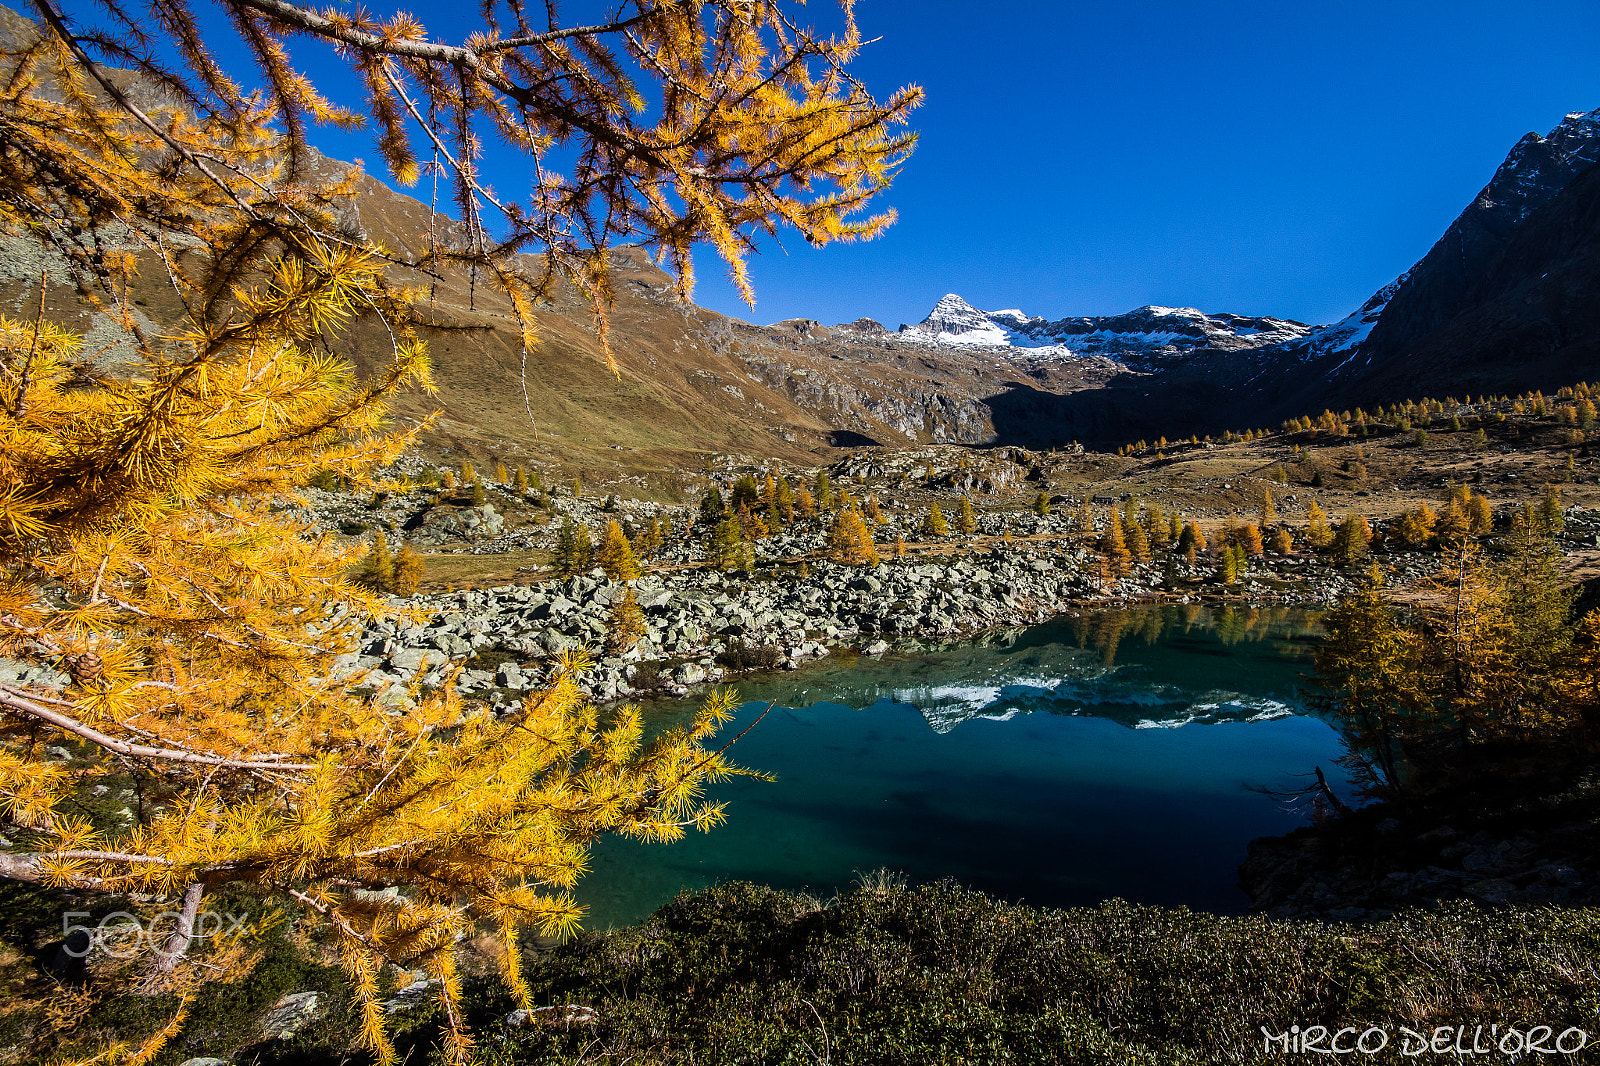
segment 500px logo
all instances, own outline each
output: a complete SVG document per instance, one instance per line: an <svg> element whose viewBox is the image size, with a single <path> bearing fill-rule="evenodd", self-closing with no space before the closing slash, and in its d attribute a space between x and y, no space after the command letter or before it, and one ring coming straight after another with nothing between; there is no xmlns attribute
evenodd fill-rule
<svg viewBox="0 0 1600 1066"><path fill-rule="evenodd" d="M71 957L81 958L96 950L112 958L128 959L147 951L163 956L167 954L166 942L177 929L182 916L177 911L165 911L145 920L127 911L115 911L104 916L94 925L83 924L80 920L92 918L91 912L66 912L63 916L64 952ZM249 931L248 915L202 910L196 914L190 939L199 940Z"/></svg>
<svg viewBox="0 0 1600 1066"><path fill-rule="evenodd" d="M1533 1054L1571 1056L1587 1047L1591 1034L1572 1026L1557 1033L1552 1025L1536 1025L1526 1029L1481 1024L1473 1026L1441 1026L1424 1033L1401 1025L1393 1034L1383 1026L1345 1027L1335 1031L1321 1025L1295 1026L1276 1035L1262 1025L1265 1053L1316 1055L1374 1055L1393 1045L1402 1057L1418 1057L1426 1054L1452 1056L1458 1059L1487 1055L1519 1059Z"/></svg>

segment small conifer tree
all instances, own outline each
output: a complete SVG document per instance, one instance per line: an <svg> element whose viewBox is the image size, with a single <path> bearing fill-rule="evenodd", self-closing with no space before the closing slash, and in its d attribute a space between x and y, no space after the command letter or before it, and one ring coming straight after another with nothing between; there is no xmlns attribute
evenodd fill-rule
<svg viewBox="0 0 1600 1066"><path fill-rule="evenodd" d="M971 502L968 496L963 494L959 505L956 523L956 528L959 533L968 537L977 531L977 522Z"/></svg>
<svg viewBox="0 0 1600 1066"><path fill-rule="evenodd" d="M828 537L827 545L829 558L842 564L856 566L877 566L880 560L870 533L859 511L854 508L841 508L835 515Z"/></svg>
<svg viewBox="0 0 1600 1066"><path fill-rule="evenodd" d="M1264 544L1259 528L1255 523L1246 523L1238 532L1237 537L1234 541L1247 557L1261 556L1264 552Z"/></svg>
<svg viewBox="0 0 1600 1066"><path fill-rule="evenodd" d="M722 571L747 569L752 563L752 553L737 516L729 513L724 515L713 529L709 549L709 554L713 565Z"/></svg>
<svg viewBox="0 0 1600 1066"><path fill-rule="evenodd" d="M1425 547L1433 539L1437 517L1430 506L1424 502L1417 507L1403 513L1394 527L1396 538L1403 547L1418 549Z"/></svg>
<svg viewBox="0 0 1600 1066"><path fill-rule="evenodd" d="M741 508L754 509L759 506L761 494L760 489L753 474L747 473L737 478L732 485L729 506L736 511Z"/></svg>
<svg viewBox="0 0 1600 1066"><path fill-rule="evenodd" d="M894 553L897 558L905 556L905 544L902 533L897 530L895 534L894 543Z"/></svg>
<svg viewBox="0 0 1600 1066"><path fill-rule="evenodd" d="M826 470L819 470L816 475L813 493L816 507L823 512L832 509L834 501L829 475Z"/></svg>
<svg viewBox="0 0 1600 1066"><path fill-rule="evenodd" d="M1471 522L1461 496L1452 496L1439 516L1434 529L1441 545L1447 547L1459 545L1471 532Z"/></svg>
<svg viewBox="0 0 1600 1066"><path fill-rule="evenodd" d="M588 526L583 523L576 523L574 533L573 560L574 572L587 571L593 567L594 547L591 533Z"/></svg>
<svg viewBox="0 0 1600 1066"><path fill-rule="evenodd" d="M1205 550L1207 546L1205 536L1196 523L1191 520L1184 525L1177 540L1177 549L1191 564L1195 562L1200 552Z"/></svg>
<svg viewBox="0 0 1600 1066"><path fill-rule="evenodd" d="M1330 547L1332 557L1338 565L1351 569L1358 568L1365 563L1371 538L1370 526L1364 515L1352 513L1337 525Z"/></svg>
<svg viewBox="0 0 1600 1066"><path fill-rule="evenodd" d="M477 474L473 462L469 459L462 461L460 479L463 484L470 484L476 482L477 478Z"/></svg>
<svg viewBox="0 0 1600 1066"><path fill-rule="evenodd" d="M602 568L612 580L632 582L640 576L640 568L633 547L618 521L612 518L608 523L600 548L595 558L595 564Z"/></svg>
<svg viewBox="0 0 1600 1066"><path fill-rule="evenodd" d="M1316 501L1312 501L1308 509L1305 536L1306 543L1314 550L1322 551L1328 548L1334 536L1324 511Z"/></svg>
<svg viewBox="0 0 1600 1066"><path fill-rule="evenodd" d="M1469 531L1474 535L1482 535L1491 532L1494 526L1494 521L1492 508L1487 498L1469 492L1465 504L1469 522Z"/></svg>
<svg viewBox="0 0 1600 1066"><path fill-rule="evenodd" d="M1113 508L1109 514L1109 524L1100 541L1100 552L1105 557L1110 573L1116 577L1121 577L1126 571L1132 557L1127 545L1124 527L1119 513Z"/></svg>
<svg viewBox="0 0 1600 1066"><path fill-rule="evenodd" d="M652 516L649 522L641 533L638 542L638 554L647 561L655 559L664 545L664 534L659 516Z"/></svg>
<svg viewBox="0 0 1600 1066"><path fill-rule="evenodd" d="M577 541L575 524L571 518L564 518L558 530L551 558L552 568L560 575L569 576L581 570L576 558Z"/></svg>
<svg viewBox="0 0 1600 1066"><path fill-rule="evenodd" d="M1041 491L1037 495L1034 502L1033 509L1035 514L1041 517L1047 517L1050 513L1050 505L1048 493Z"/></svg>
<svg viewBox="0 0 1600 1066"><path fill-rule="evenodd" d="M1167 520L1164 512L1158 505L1152 505L1141 514L1139 521L1146 535L1150 550L1152 554L1163 550L1170 545Z"/></svg>
<svg viewBox="0 0 1600 1066"><path fill-rule="evenodd" d="M702 518L709 522L715 522L720 520L727 510L719 487L713 484L708 489L701 501L699 507Z"/></svg>
<svg viewBox="0 0 1600 1066"><path fill-rule="evenodd" d="M1560 490L1557 486L1547 484L1538 511L1539 528L1546 533L1559 531L1564 528L1565 522Z"/></svg>
<svg viewBox="0 0 1600 1066"><path fill-rule="evenodd" d="M605 638L605 649L612 654L620 654L636 646L649 633L648 624L631 584L626 585L622 596L613 600L608 615Z"/></svg>
<svg viewBox="0 0 1600 1066"><path fill-rule="evenodd" d="M787 477L779 477L776 484L775 501L779 521L785 524L791 523L795 520L796 512L796 496L794 488Z"/></svg>
<svg viewBox="0 0 1600 1066"><path fill-rule="evenodd" d="M485 505L487 501L486 491L481 481L476 479L471 482L470 500L473 507L481 507Z"/></svg>
<svg viewBox="0 0 1600 1066"><path fill-rule="evenodd" d="M509 484L511 479L504 461L497 460L495 464L494 474L496 482L503 485Z"/></svg>
<svg viewBox="0 0 1600 1066"><path fill-rule="evenodd" d="M1123 532L1126 549L1133 560L1142 561L1149 559L1150 555L1150 547L1147 534L1139 522L1135 521L1131 523L1119 523Z"/></svg>
<svg viewBox="0 0 1600 1066"><path fill-rule="evenodd" d="M1217 579L1224 585L1232 585L1237 579L1240 568L1239 560L1232 545L1226 545L1218 556Z"/></svg>
<svg viewBox="0 0 1600 1066"><path fill-rule="evenodd" d="M747 506L741 505L734 513L739 523L745 540L752 542L759 541L769 536L771 531L764 518L761 511L752 509Z"/></svg>
<svg viewBox="0 0 1600 1066"><path fill-rule="evenodd" d="M383 529L379 527L374 533L368 553L364 561L361 573L361 581L376 592L388 592L392 590L394 581L393 561L388 548L386 535Z"/></svg>
<svg viewBox="0 0 1600 1066"><path fill-rule="evenodd" d="M523 495L527 494L530 488L528 479L523 469L519 465L514 471L513 487L516 492Z"/></svg>
<svg viewBox="0 0 1600 1066"><path fill-rule="evenodd" d="M922 534L927 537L940 538L948 536L950 531L948 523L942 511L936 502L932 504L922 524Z"/></svg>
<svg viewBox="0 0 1600 1066"><path fill-rule="evenodd" d="M408 544L404 544L393 559L393 589L396 595L409 596L416 594L425 572L425 562L422 556Z"/></svg>

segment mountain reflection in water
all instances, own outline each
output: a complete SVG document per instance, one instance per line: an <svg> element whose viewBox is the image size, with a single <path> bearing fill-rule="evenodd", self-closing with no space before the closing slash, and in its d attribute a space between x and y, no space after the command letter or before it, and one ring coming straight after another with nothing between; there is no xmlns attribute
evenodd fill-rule
<svg viewBox="0 0 1600 1066"><path fill-rule="evenodd" d="M885 702L914 706L936 731L945 732L974 717L1005 719L1033 711L1106 718L1133 728L1169 728L1183 725L1265 720L1304 712L1296 690L1320 631L1312 613L1288 609L1208 608L1193 604L1085 612L1039 626L991 632L977 641L894 652L875 658L844 652L797 675L750 679L737 687L748 700L797 708L823 701L861 709Z"/></svg>
<svg viewBox="0 0 1600 1066"><path fill-rule="evenodd" d="M773 781L734 779L714 786L711 797L728 802L727 824L666 846L603 838L594 848L593 871L578 887L592 926L637 921L684 889L737 879L826 894L848 887L862 872L888 866L915 883L948 877L1006 898L1044 905L1093 904L1110 897L1234 913L1246 907L1235 873L1251 838L1293 830L1305 817L1248 786L1293 787L1320 764L1340 789L1338 736L1324 721L1300 714L1299 686L1317 638L1315 617L1300 612L1161 607L1093 612L964 644L900 649L878 658L842 652L800 670L741 679L741 708L724 735L736 735L772 704L774 709L731 750L736 763L772 774ZM681 724L692 704L674 701L645 706L648 729Z"/></svg>

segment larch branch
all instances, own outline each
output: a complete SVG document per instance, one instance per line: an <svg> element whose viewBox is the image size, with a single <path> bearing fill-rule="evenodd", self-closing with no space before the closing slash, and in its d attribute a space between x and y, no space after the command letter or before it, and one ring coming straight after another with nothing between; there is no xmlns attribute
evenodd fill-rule
<svg viewBox="0 0 1600 1066"><path fill-rule="evenodd" d="M240 769L265 770L312 770L313 764L272 761L289 756L265 756L255 759L235 759L201 753L129 743L101 732L65 714L51 709L8 686L0 685L0 707L55 726L112 752L132 758L149 758L177 762Z"/></svg>

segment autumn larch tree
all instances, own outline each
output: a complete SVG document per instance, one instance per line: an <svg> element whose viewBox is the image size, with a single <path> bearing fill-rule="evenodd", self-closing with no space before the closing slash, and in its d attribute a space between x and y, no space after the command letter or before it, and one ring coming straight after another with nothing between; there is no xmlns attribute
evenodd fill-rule
<svg viewBox="0 0 1600 1066"><path fill-rule="evenodd" d="M736 516L726 512L711 531L708 554L713 566L725 571L749 568L753 559L753 552L744 535L743 527Z"/></svg>
<svg viewBox="0 0 1600 1066"><path fill-rule="evenodd" d="M833 492L827 470L819 470L816 474L813 493L816 507L822 511L831 510L834 504Z"/></svg>
<svg viewBox="0 0 1600 1066"><path fill-rule="evenodd" d="M632 582L640 576L640 568L633 548L617 519L612 519L608 523L602 542L594 558L594 564L602 568L612 580Z"/></svg>
<svg viewBox="0 0 1600 1066"><path fill-rule="evenodd" d="M1176 543L1176 550L1185 556L1190 563L1195 562L1199 552L1206 550L1207 544L1204 534L1195 522L1190 521L1183 526Z"/></svg>
<svg viewBox="0 0 1600 1066"><path fill-rule="evenodd" d="M605 640L605 651L615 654L627 651L639 643L648 633L648 625L631 584L624 586L623 595L613 600L608 616Z"/></svg>
<svg viewBox="0 0 1600 1066"><path fill-rule="evenodd" d="M794 489L793 504L793 512L797 517L809 519L816 515L816 505L810 493L802 483Z"/></svg>
<svg viewBox="0 0 1600 1066"><path fill-rule="evenodd" d="M1126 547L1132 558L1139 561L1147 560L1150 556L1150 547L1147 535L1141 524L1137 520L1120 524L1124 534Z"/></svg>
<svg viewBox="0 0 1600 1066"><path fill-rule="evenodd" d="M375 531L361 569L361 581L375 592L387 592L391 590L394 575L392 558L389 551L385 531L380 528Z"/></svg>
<svg viewBox="0 0 1600 1066"><path fill-rule="evenodd" d="M1346 568L1355 568L1365 562L1371 538L1370 526L1365 516L1352 512L1335 527L1333 539L1330 545L1330 552L1335 563Z"/></svg>
<svg viewBox="0 0 1600 1066"><path fill-rule="evenodd" d="M779 522L786 524L792 523L795 519L796 511L796 492L787 477L779 477L777 481L774 500Z"/></svg>
<svg viewBox="0 0 1600 1066"><path fill-rule="evenodd" d="M395 594L402 596L411 596L417 592L426 568L425 559L408 543L402 546L393 559L393 570L392 587Z"/></svg>
<svg viewBox="0 0 1600 1066"><path fill-rule="evenodd" d="M1255 523L1245 523L1242 527L1238 528L1235 537L1231 538L1235 544L1239 546L1247 557L1261 556L1264 552L1264 545L1260 530Z"/></svg>
<svg viewBox="0 0 1600 1066"><path fill-rule="evenodd" d="M639 554L647 561L654 560L663 547L665 536L662 529L662 519L658 516L652 516L650 521L641 532L638 543Z"/></svg>
<svg viewBox="0 0 1600 1066"><path fill-rule="evenodd" d="M860 512L851 506L836 512L828 537L827 545L829 558L842 564L856 566L877 566L880 560L871 535Z"/></svg>
<svg viewBox="0 0 1600 1066"><path fill-rule="evenodd" d="M1304 532L1306 542L1313 550L1320 551L1327 549L1333 540L1334 534L1328 523L1326 514L1316 501L1312 501L1307 510L1307 520Z"/></svg>
<svg viewBox="0 0 1600 1066"><path fill-rule="evenodd" d="M582 660L565 660L554 683L504 720L469 713L454 689L398 691L403 716L362 688L363 675L337 677L333 660L355 649L364 623L393 612L343 575L361 552L319 537L281 503L317 469L356 479L409 446L414 434L384 435L378 396L406 380L428 381L422 348L407 337L377 381L362 383L317 344L389 297L370 258L350 251L321 256L284 253L262 263L260 281L232 289L233 314L146 339L140 373L118 387L77 388L69 364L80 341L46 322L0 322L0 553L10 578L0 591L0 653L59 670L58 680L0 682L0 805L10 843L0 855L0 875L73 890L182 900L174 968L161 963L181 999L211 972L182 962L202 899L231 884L296 903L331 935L362 1004L362 1041L388 1060L377 974L386 961L432 973L463 1048L455 942L481 926L499 931L516 994L528 998L515 963L519 929L571 930L583 913L570 894L591 841L605 831L666 840L721 816L699 797L705 769L726 770L704 743L731 708L716 704L673 738L644 747L633 711L602 721L571 681ZM131 780L147 797L130 824L86 819L76 796L106 781L121 789ZM75 752L72 766L41 757L44 740ZM389 303L394 326L405 339L406 308ZM366 891L403 885L399 897Z"/></svg>
<svg viewBox="0 0 1600 1066"><path fill-rule="evenodd" d="M1120 578L1126 571L1132 557L1127 546L1121 517L1113 507L1109 515L1109 525L1101 540L1099 548L1111 575Z"/></svg>
<svg viewBox="0 0 1600 1066"><path fill-rule="evenodd" d="M959 533L968 537L977 531L977 523L971 502L969 497L964 494L961 498L956 521L956 528Z"/></svg>

